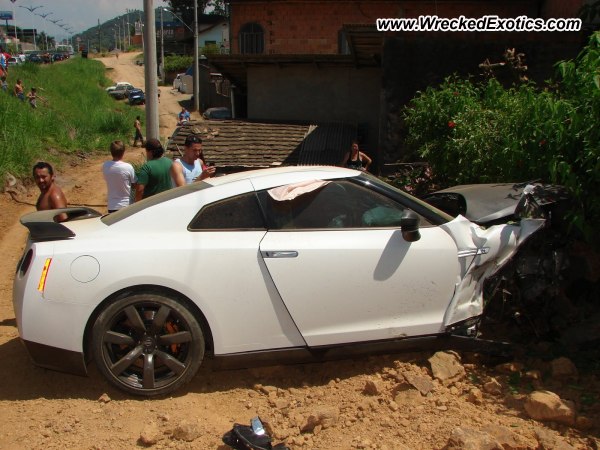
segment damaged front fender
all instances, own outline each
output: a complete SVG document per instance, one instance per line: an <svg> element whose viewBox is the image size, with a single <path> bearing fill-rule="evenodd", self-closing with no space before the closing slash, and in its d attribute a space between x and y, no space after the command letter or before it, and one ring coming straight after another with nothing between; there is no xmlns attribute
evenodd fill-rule
<svg viewBox="0 0 600 450"><path fill-rule="evenodd" d="M453 220L441 226L453 239L457 245L459 261L461 266L461 276L456 285L454 295L444 317L444 328L449 331L457 324L482 315L485 304L484 299L484 281L493 276L516 254L520 246L533 234L545 226L545 219L522 219L519 224L502 224L484 228L471 222L463 216L458 216Z"/></svg>

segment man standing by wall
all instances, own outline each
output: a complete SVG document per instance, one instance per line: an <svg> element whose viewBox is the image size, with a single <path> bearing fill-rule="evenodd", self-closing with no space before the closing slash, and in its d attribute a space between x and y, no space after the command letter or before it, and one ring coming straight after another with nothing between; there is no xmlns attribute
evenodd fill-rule
<svg viewBox="0 0 600 450"><path fill-rule="evenodd" d="M125 151L125 146L122 141L116 140L111 143L110 150L112 157L112 161L106 161L103 165L103 175L107 185L108 197L108 212L111 213L127 206L131 203L132 198L131 194L132 188L136 181L135 173L132 165L126 162L122 161Z"/></svg>
<svg viewBox="0 0 600 450"><path fill-rule="evenodd" d="M171 160L163 156L164 152L162 145L158 139L153 138L146 141L146 151L147 161L139 170L137 174L138 183L136 186L136 193L135 200L137 201L167 190L172 188L172 181L170 173L172 162Z"/></svg>

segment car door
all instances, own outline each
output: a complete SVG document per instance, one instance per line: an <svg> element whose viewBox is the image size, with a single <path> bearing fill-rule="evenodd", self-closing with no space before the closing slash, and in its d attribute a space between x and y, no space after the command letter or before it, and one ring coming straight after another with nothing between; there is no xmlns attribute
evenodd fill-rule
<svg viewBox="0 0 600 450"><path fill-rule="evenodd" d="M284 303L308 345L315 346L433 334L441 331L445 312L451 300L460 273L456 244L445 231L422 220L419 241L405 242L399 227L399 219L406 210L403 205L380 193L347 181L333 181L322 188L289 201L275 201L266 190L258 193L260 202L269 222L269 230L259 245L261 254Z"/></svg>

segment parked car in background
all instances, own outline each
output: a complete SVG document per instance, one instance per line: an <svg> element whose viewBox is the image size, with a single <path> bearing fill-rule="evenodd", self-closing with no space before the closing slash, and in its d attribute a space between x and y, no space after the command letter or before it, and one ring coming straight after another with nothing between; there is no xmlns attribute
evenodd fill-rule
<svg viewBox="0 0 600 450"><path fill-rule="evenodd" d="M144 105L145 103L145 95L143 90L139 89L134 89L129 91L128 97L128 101L130 105Z"/></svg>
<svg viewBox="0 0 600 450"><path fill-rule="evenodd" d="M40 64L44 62L41 56L37 54L31 54L27 56L27 61L38 64Z"/></svg>
<svg viewBox="0 0 600 450"><path fill-rule="evenodd" d="M20 219L31 232L14 276L13 301L19 334L36 365L85 375L87 362L93 359L102 375L116 387L132 394L150 396L169 394L190 381L207 355L242 367L270 357L275 361L297 362L341 354L345 348L353 353L396 348L416 348L446 339L464 344L465 336L475 338L487 295L483 287L532 235L545 227L544 219L524 219L516 223L480 227L461 216L455 218L365 172L338 167L318 166L293 166L243 172L210 179L162 192L106 216L85 207L33 212ZM61 212L70 218L58 224L54 219Z"/></svg>
<svg viewBox="0 0 600 450"><path fill-rule="evenodd" d="M110 92L114 90L119 87L125 86L129 86L133 87L134 86L130 83L125 81L120 81L122 82L117 82L115 85L107 87L105 90L107 91L105 92Z"/></svg>
<svg viewBox="0 0 600 450"><path fill-rule="evenodd" d="M128 98L128 96L131 91L136 89L135 87L129 84L127 85L123 85L119 86L112 90L107 93L114 98L119 100L123 99Z"/></svg>
<svg viewBox="0 0 600 450"><path fill-rule="evenodd" d="M20 58L12 57L10 58L8 58L7 63L9 66L13 66L21 64L22 62Z"/></svg>
<svg viewBox="0 0 600 450"><path fill-rule="evenodd" d="M212 107L214 108L209 108L202 114L205 119L231 119L232 115L230 109L225 107Z"/></svg>

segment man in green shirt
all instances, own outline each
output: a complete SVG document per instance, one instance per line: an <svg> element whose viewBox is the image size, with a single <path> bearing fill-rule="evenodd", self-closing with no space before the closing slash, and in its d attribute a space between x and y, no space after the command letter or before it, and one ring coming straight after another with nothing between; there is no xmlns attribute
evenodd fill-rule
<svg viewBox="0 0 600 450"><path fill-rule="evenodd" d="M172 182L170 172L172 160L164 157L164 149L158 139L151 138L147 140L145 147L146 149L147 162L138 170L137 175L138 183L136 187L136 191L135 200L138 201L164 191L168 190L172 188Z"/></svg>

